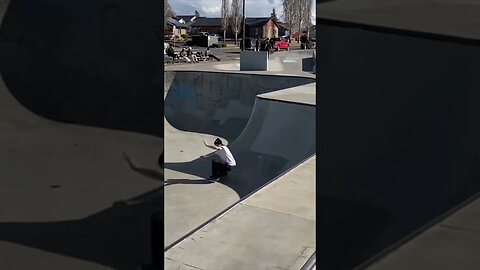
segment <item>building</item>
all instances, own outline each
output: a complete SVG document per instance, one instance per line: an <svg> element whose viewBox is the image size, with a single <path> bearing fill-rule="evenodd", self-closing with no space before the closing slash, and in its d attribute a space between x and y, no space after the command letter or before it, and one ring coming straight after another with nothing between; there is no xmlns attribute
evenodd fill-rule
<svg viewBox="0 0 480 270"><path fill-rule="evenodd" d="M286 23L278 22L277 20L278 30L279 28L278 33L278 35L281 36L285 36L290 34L290 32L288 28L288 25Z"/></svg>
<svg viewBox="0 0 480 270"><path fill-rule="evenodd" d="M171 37L173 35L179 36L179 37L185 34L187 34L187 30L189 29L189 26L185 24L180 22L177 20L173 18L168 18L167 21L167 23L165 31L165 36Z"/></svg>
<svg viewBox="0 0 480 270"><path fill-rule="evenodd" d="M246 18L245 22L246 26L246 37L258 37L262 38L279 37L279 25L270 18L268 16L263 18ZM223 37L222 22L221 18L211 18L201 17L195 19L190 25L190 30L193 35L199 32L207 32L213 34L217 34ZM234 32L230 24L226 32L227 38L234 38ZM239 37L242 35L240 30Z"/></svg>
<svg viewBox="0 0 480 270"><path fill-rule="evenodd" d="M216 34L223 35L222 27L221 18L212 18L200 17L202 18L198 18L192 22L190 26L190 30L191 34L196 34L199 32L207 32L212 34ZM228 33L233 32L230 25L228 30L227 31L227 36L231 36Z"/></svg>
<svg viewBox="0 0 480 270"><path fill-rule="evenodd" d="M273 20L272 18L268 17L262 18L246 18L245 23L246 30L245 34L249 37L270 38L279 36L279 27L278 23Z"/></svg>

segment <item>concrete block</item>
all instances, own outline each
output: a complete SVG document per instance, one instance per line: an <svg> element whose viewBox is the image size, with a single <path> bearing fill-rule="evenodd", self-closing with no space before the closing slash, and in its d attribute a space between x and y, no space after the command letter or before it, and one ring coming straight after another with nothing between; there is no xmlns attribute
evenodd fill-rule
<svg viewBox="0 0 480 270"><path fill-rule="evenodd" d="M267 71L268 69L268 53L265 51L242 51L240 54L240 70L243 71Z"/></svg>

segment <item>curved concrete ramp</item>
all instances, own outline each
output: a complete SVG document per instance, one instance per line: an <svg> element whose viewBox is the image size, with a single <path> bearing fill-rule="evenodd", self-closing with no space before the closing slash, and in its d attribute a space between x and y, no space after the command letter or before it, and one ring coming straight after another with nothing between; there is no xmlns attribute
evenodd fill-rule
<svg viewBox="0 0 480 270"><path fill-rule="evenodd" d="M165 91L168 91L165 100L165 117L172 126L180 130L194 132L214 134L232 141L240 134L247 123L251 114L256 95L315 82L314 79L302 77L249 74L236 74L216 72L181 71L166 71L164 77Z"/></svg>
<svg viewBox="0 0 480 270"><path fill-rule="evenodd" d="M231 150L237 155L237 166L225 180L225 184L237 191L241 196L249 193L253 187L264 183L296 165L303 160L315 153L315 105L301 104L257 98L251 118L243 133L231 144Z"/></svg>
<svg viewBox="0 0 480 270"><path fill-rule="evenodd" d="M240 198L246 195L283 172L315 153L315 105L286 102L261 98L257 98L250 120L238 138L229 146L237 161L237 165L223 181L221 182L236 191ZM205 178L210 172L210 159L199 158L190 162L182 163L166 163L165 168Z"/></svg>

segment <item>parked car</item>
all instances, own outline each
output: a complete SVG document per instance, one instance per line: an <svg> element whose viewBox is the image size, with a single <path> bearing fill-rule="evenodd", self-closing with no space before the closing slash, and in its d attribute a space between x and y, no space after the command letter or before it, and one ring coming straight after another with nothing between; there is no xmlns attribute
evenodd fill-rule
<svg viewBox="0 0 480 270"><path fill-rule="evenodd" d="M287 40L280 38L273 38L274 42L274 49L277 51L281 49L289 50L289 44L288 40Z"/></svg>

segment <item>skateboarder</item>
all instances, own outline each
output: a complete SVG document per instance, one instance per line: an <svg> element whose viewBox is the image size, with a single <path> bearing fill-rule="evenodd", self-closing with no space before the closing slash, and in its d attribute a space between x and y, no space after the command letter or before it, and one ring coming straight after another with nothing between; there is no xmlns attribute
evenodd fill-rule
<svg viewBox="0 0 480 270"><path fill-rule="evenodd" d="M218 138L214 141L214 145L209 145L204 141L204 145L217 151L211 153L202 157L208 157L213 155L217 155L219 159L212 160L212 175L208 177L209 180L213 180L215 181L219 180L220 176L224 176L228 174L226 173L231 170L231 167L236 166L236 162L231 152L227 146L223 145L222 140Z"/></svg>

